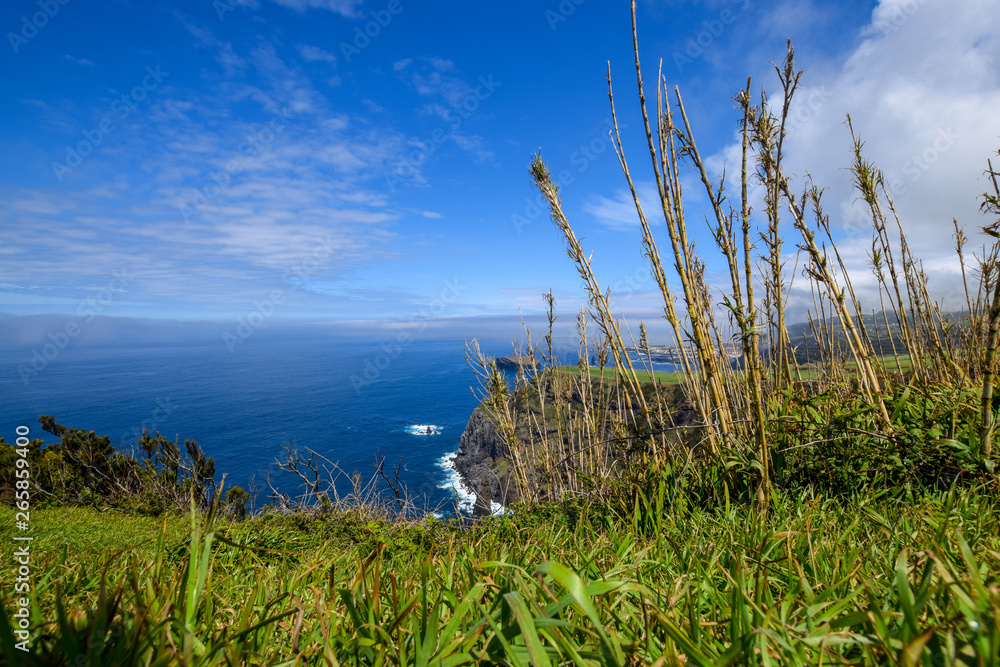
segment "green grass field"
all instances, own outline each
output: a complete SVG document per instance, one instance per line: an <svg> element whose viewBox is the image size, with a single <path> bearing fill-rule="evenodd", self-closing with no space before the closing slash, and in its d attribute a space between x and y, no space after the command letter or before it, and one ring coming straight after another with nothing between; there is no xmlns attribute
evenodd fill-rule
<svg viewBox="0 0 1000 667"><path fill-rule="evenodd" d="M653 381L654 378L657 383L675 384L679 381L681 374L673 372L653 371L651 374L649 371L636 369L636 375L640 383L648 383ZM616 375L615 368L606 368L602 370L597 367L589 367L590 374L593 378L604 379L609 381L613 381ZM581 374L580 368L576 366L563 366L556 369L560 372L578 376Z"/></svg>
<svg viewBox="0 0 1000 667"><path fill-rule="evenodd" d="M33 536L32 551L52 558L67 549L74 559L100 561L117 552L128 552L145 558L154 553L158 539L163 532L166 544L177 544L189 536L189 521L182 516L168 515L160 519L130 515L114 510L101 511L84 507L60 507L30 510L30 530L25 533L15 530L15 509L0 504L0 541L10 545L14 534ZM1 579L6 572L0 572Z"/></svg>
<svg viewBox="0 0 1000 667"><path fill-rule="evenodd" d="M277 517L218 527L216 539L182 532L183 516L167 520L169 539L157 554L148 546L164 525L161 519L123 517L109 512L45 510L35 518L38 554L34 562L36 643L31 655L5 653L2 664L72 664L86 656L90 664L433 665L679 665L770 664L993 664L1000 655L1000 597L996 575L1000 567L997 497L988 493L958 491L907 503L872 497L845 502L776 496L768 513L737 505L709 511L677 507L664 514L655 503L604 509L540 507L464 529L433 521L395 528L336 515L315 519ZM120 590L124 605L110 627L103 620ZM57 633L56 597L69 611ZM103 567L108 550L125 547L116 563ZM235 543L254 545L254 551L218 543L220 534ZM4 580L3 609L11 610L10 584ZM108 596L101 597L100 579L106 574Z"/></svg>
<svg viewBox="0 0 1000 667"><path fill-rule="evenodd" d="M656 382L666 384L677 384L684 374L676 372L655 371L651 372L636 368L636 376L641 383L651 382L654 377ZM909 356L905 354L900 354L898 359L892 355L883 356L878 359L888 372L892 373L897 372L908 373L913 365ZM809 381L817 380L825 378L825 373L816 369L816 365L803 364L795 377L801 376L802 380ZM592 377L613 380L615 376L615 369L607 367L602 370L596 367L590 367L589 371ZM578 366L563 366L556 369L560 372L578 376L582 373ZM857 369L857 363L853 358L845 361L842 367L850 369ZM737 373L737 378L741 374Z"/></svg>

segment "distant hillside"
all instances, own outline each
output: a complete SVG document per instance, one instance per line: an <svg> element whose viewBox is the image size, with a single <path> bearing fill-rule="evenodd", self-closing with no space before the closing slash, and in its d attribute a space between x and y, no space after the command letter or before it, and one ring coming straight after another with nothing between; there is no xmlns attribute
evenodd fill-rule
<svg viewBox="0 0 1000 667"><path fill-rule="evenodd" d="M881 355L892 355L894 347L901 354L905 352L905 348L900 331L900 323L893 313L880 312L864 316L861 321L872 343L873 349ZM786 326L788 335L798 363L807 363L819 361L824 351L820 349L820 343L817 339L815 328L823 326L823 321L817 320L812 323L802 322ZM825 325L825 331L833 334L834 353L849 354L846 336L839 320L827 319ZM943 314L944 320L959 325L964 324L968 319L968 311L958 311ZM768 356L765 349L764 356Z"/></svg>

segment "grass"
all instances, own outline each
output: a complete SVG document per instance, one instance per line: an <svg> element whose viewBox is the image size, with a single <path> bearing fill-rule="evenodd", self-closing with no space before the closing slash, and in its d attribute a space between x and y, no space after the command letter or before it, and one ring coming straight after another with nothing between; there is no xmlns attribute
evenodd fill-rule
<svg viewBox="0 0 1000 667"><path fill-rule="evenodd" d="M424 526L434 537L421 543L384 533L381 540L344 542L344 516L332 516L306 524L276 518L194 531L184 548L132 549L104 572L75 551L67 561L45 549L35 566L38 643L22 665L73 662L73 650L90 652L99 664L178 664L500 664L504 665L585 664L860 664L989 664L1000 657L1000 612L998 510L997 495L979 491L933 495L906 504L870 496L848 504L806 496L776 498L768 513L737 505L709 510L687 507L665 513L642 501L625 512L583 506L542 506L464 530L437 521ZM111 535L119 528L118 516L90 512L62 532L72 545L93 543L82 532ZM108 629L96 622L120 589L124 602ZM61 632L56 632L57 599L70 613ZM255 542L254 551L218 543L221 536L234 543ZM185 632L194 637L188 661L183 647ZM160 525L155 519L142 519L148 533Z"/></svg>
<svg viewBox="0 0 1000 667"><path fill-rule="evenodd" d="M679 382L683 376L676 372L636 370L635 373L640 383L651 383L655 379L656 383L667 384L675 384ZM610 381L614 380L617 374L615 368L609 368L589 367L589 373L592 378L603 379ZM581 369L577 366L564 366L556 368L559 372L577 376L581 375Z"/></svg>
<svg viewBox="0 0 1000 667"><path fill-rule="evenodd" d="M640 383L646 384L652 382L651 375L657 383L673 385L683 381L684 373L677 372L636 370L635 373ZM905 374L911 370L912 364L909 355L901 354L898 358L898 364L894 355L884 355L877 358L888 372L900 372ZM821 364L801 364L798 369L802 379L808 381L817 380L826 377ZM590 377L612 381L616 378L616 369L607 367L603 369L591 366L589 369ZM557 368L559 372L579 376L581 372L579 366L562 366ZM857 361L852 358L844 361L841 365L844 369L857 371ZM741 381L745 381L745 374L739 371L734 371L734 376ZM700 377L695 372L694 377Z"/></svg>
<svg viewBox="0 0 1000 667"><path fill-rule="evenodd" d="M149 557L154 553L158 537L163 531L167 544L178 544L188 537L188 521L183 517L168 514L161 519L130 515L116 510L101 511L87 507L59 507L30 510L30 532L24 533L15 530L15 509L0 504L0 541L10 545L15 534L32 535L32 552L50 558L57 557L65 550L81 561L99 562L118 552L128 552L140 557ZM0 574L0 581L11 572L5 569Z"/></svg>

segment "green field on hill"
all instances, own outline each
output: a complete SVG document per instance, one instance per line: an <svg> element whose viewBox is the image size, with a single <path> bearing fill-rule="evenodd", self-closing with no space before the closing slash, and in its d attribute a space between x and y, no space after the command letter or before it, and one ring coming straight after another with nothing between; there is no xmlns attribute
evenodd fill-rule
<svg viewBox="0 0 1000 667"><path fill-rule="evenodd" d="M672 372L656 371L651 372L644 370L636 369L636 375L639 381L643 383L648 383L654 380L658 383L670 384L674 384L678 382L680 378L680 374ZM598 367L589 367L589 372L592 378L603 379L613 381L616 376L616 370L612 367L605 367L603 370ZM582 373L578 366L562 366L557 369L560 372L578 376Z"/></svg>

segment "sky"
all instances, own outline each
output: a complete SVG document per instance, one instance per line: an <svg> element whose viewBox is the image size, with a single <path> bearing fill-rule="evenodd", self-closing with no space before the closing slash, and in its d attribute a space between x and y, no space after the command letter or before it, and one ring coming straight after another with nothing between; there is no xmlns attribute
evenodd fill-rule
<svg viewBox="0 0 1000 667"><path fill-rule="evenodd" d="M473 329L542 311L541 293L552 289L565 322L585 299L579 278L529 178L528 163L538 150L560 179L564 207L602 282L614 291L616 310L655 321L663 309L641 252L638 222L608 136L610 116L606 78L610 62L624 143L644 200L654 193L636 95L629 3L592 0L479 1L377 0L7 0L0 9L0 88L0 312L5 316L116 317L225 322L403 326L411 321L468 322ZM701 150L715 175L738 173L738 115L730 99L751 77L778 99L773 63L782 61L790 37L804 73L790 123L786 167L800 190L807 174L826 189L827 211L860 291L868 288L870 235L850 184L851 142L844 120L849 112L869 156L885 170L915 254L923 260L936 297L955 300L958 277L951 220L956 217L976 246L984 242L978 196L988 188L983 171L1000 146L1000 0L893 0L871 1L641 0L637 6L641 57L651 82L661 59L664 78L680 87ZM724 279L703 224L706 200L692 171L684 174L689 215L711 281Z"/></svg>

